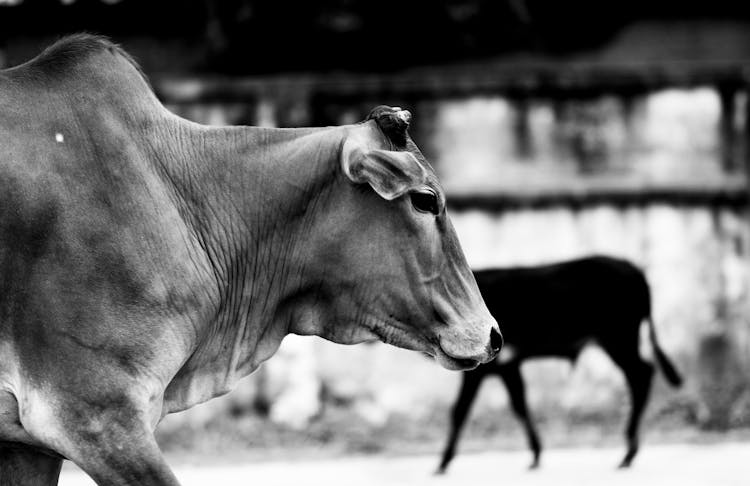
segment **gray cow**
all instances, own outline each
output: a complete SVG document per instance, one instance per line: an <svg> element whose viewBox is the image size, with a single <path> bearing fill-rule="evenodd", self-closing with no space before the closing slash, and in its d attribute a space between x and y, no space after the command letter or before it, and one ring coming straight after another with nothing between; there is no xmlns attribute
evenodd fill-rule
<svg viewBox="0 0 750 486"><path fill-rule="evenodd" d="M223 394L274 354L285 334L317 335L345 345L374 339L431 354L447 369L469 369L494 358L503 342L497 326L483 302L445 211L445 196L433 172L407 134L409 112L380 106L361 124L331 128L281 129L203 126L180 119L162 107L132 59L105 39L79 34L60 41L30 62L0 73L0 485L55 485L63 457L72 460L101 485L178 485L154 441L153 428L164 416Z"/></svg>

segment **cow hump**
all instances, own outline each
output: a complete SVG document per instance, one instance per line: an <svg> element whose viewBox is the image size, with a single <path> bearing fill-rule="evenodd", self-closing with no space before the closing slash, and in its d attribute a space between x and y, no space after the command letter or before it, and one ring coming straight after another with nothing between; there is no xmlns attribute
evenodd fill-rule
<svg viewBox="0 0 750 486"><path fill-rule="evenodd" d="M60 75L81 66L94 55L107 53L125 60L147 81L145 76L139 65L127 52L105 37L86 33L80 33L67 36L57 41L32 60L30 65L52 75Z"/></svg>

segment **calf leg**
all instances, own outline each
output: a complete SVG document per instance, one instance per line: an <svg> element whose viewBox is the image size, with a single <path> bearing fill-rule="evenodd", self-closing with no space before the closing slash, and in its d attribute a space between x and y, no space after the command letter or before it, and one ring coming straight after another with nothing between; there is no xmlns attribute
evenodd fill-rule
<svg viewBox="0 0 750 486"><path fill-rule="evenodd" d="M650 391L653 373L653 366L649 363L639 359L639 360L630 364L631 368L626 373L627 381L630 389L632 409L626 427L626 437L628 448L627 452L619 467L629 467L639 448L639 426L648 398Z"/></svg>
<svg viewBox="0 0 750 486"><path fill-rule="evenodd" d="M614 361L623 371L629 388L631 399L631 410L627 423L625 433L627 444L627 452L620 464L619 468L625 468L630 466L639 449L639 425L648 400L654 369L652 364L643 360L639 354L637 344L625 350L604 348L610 355Z"/></svg>
<svg viewBox="0 0 750 486"><path fill-rule="evenodd" d="M457 442L469 411L484 376L481 365L478 369L465 372L462 375L462 383L458 398L452 409L451 417L450 430L447 443L443 453L441 461L436 473L441 474L445 473L449 464L453 458L455 454Z"/></svg>
<svg viewBox="0 0 750 486"><path fill-rule="evenodd" d="M515 362L499 365L498 371L501 378L504 382L508 391L512 408L516 416L522 421L527 437L528 442L533 454L533 460L530 465L530 469L534 469L539 466L541 451L541 444L539 438L528 409L525 397L525 388L522 376L520 370L520 363Z"/></svg>
<svg viewBox="0 0 750 486"><path fill-rule="evenodd" d="M62 459L50 456L35 450L20 448L0 448L0 486L57 486L62 463Z"/></svg>

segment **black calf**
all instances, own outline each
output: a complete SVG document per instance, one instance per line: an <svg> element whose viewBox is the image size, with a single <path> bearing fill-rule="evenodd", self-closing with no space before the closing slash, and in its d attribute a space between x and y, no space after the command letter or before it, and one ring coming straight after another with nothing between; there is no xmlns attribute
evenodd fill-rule
<svg viewBox="0 0 750 486"><path fill-rule="evenodd" d="M489 310L500 324L507 345L496 360L464 373L460 392L452 411L450 433L438 471L444 473L455 453L457 440L482 380L489 375L498 375L506 385L514 413L523 423L533 455L532 469L539 465L541 444L527 408L520 364L524 359L547 356L563 357L574 361L586 343L595 341L624 373L630 391L632 407L626 428L627 452L619 467L629 467L638 450L638 428L649 394L654 366L642 358L639 352L640 325L644 319L648 321L650 338L659 367L671 385L680 386L682 378L658 345L651 315L650 294L648 284L642 272L628 261L598 256L551 265L477 271L475 277Z"/></svg>

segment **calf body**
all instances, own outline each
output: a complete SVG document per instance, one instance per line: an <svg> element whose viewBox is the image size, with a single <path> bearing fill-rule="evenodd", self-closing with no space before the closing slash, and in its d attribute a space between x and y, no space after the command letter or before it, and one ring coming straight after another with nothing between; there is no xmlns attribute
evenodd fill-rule
<svg viewBox="0 0 750 486"><path fill-rule="evenodd" d="M541 452L541 444L528 410L520 367L524 360L539 357L561 357L574 361L586 343L597 343L624 373L631 396L631 412L626 426L627 452L621 463L622 467L628 467L638 451L638 426L648 398L654 366L642 358L639 352L640 330L643 321L648 320L649 333L657 362L670 383L677 386L682 382L680 376L658 345L652 320L649 287L643 273L628 261L602 256L596 256L552 265L475 271L476 280L490 310L503 326L507 356L500 355L496 360L464 373L461 388L452 412L449 437L438 471L444 472L455 454L456 444L472 403L484 378L492 375L499 376L505 384L509 394L511 407L524 426L533 455L532 467L538 466Z"/></svg>
<svg viewBox="0 0 750 486"><path fill-rule="evenodd" d="M466 369L493 358L502 342L497 326L484 305L445 211L445 196L432 170L408 136L409 112L389 107L377 107L363 123L340 127L289 129L202 126L176 117L160 104L140 71L126 53L104 39L83 35L64 39L27 64L0 73L0 486L56 484L61 456L72 460L102 485L178 485L160 453L152 432L162 417L225 393L274 353L287 333L312 334L346 345L373 339L432 354L446 368Z"/></svg>

